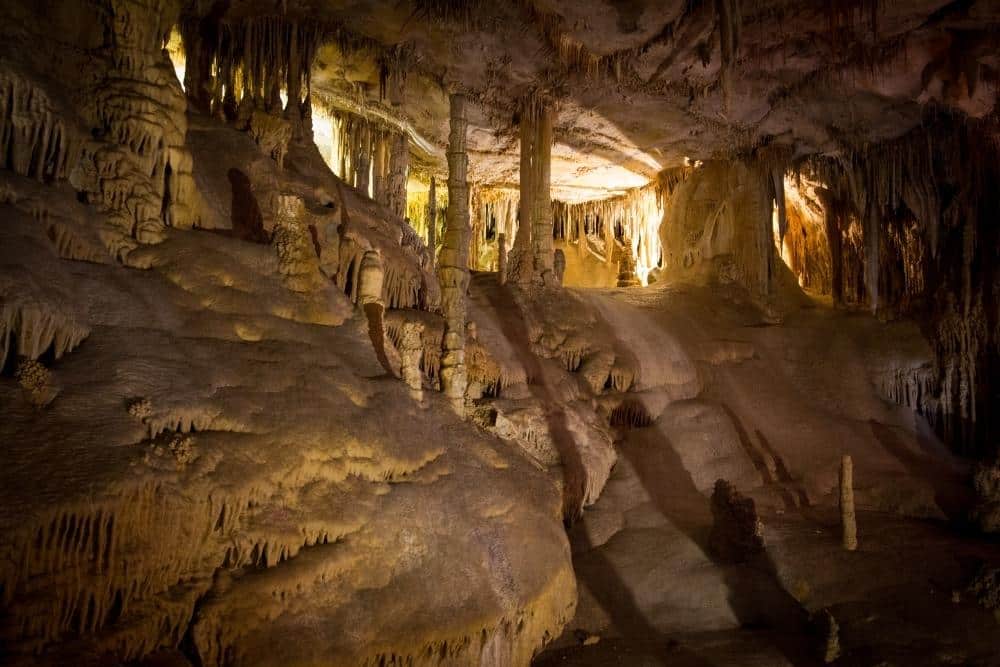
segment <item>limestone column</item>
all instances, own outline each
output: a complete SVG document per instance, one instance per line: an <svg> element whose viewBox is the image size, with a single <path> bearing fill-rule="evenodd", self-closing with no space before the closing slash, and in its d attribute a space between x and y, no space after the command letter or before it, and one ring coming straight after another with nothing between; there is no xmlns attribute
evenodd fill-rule
<svg viewBox="0 0 1000 667"><path fill-rule="evenodd" d="M551 194L551 159L553 112L548 108L543 108L538 115L537 136L535 148L536 170L535 193L535 209L533 219L532 246L534 267L533 282L550 287L557 283L553 269L553 216Z"/></svg>
<svg viewBox="0 0 1000 667"><path fill-rule="evenodd" d="M447 156L449 169L447 218L438 272L442 295L442 312L445 322L441 368L442 389L459 414L464 414L464 399L467 383L467 374L464 357L466 322L466 293L470 278L468 266L470 234L469 207L469 189L467 181L468 158L466 148L467 121L464 95L452 94L450 101L450 132Z"/></svg>
<svg viewBox="0 0 1000 667"><path fill-rule="evenodd" d="M375 201L384 206L388 207L387 168L388 138L384 130L380 130L377 137L374 142L374 165L372 171L372 188L373 192L372 197Z"/></svg>
<svg viewBox="0 0 1000 667"><path fill-rule="evenodd" d="M357 143L355 150L354 162L356 170L356 187L364 195L368 195L371 151L370 124L365 120L360 120L357 135Z"/></svg>
<svg viewBox="0 0 1000 667"><path fill-rule="evenodd" d="M407 135L403 133L397 133L392 136L388 162L388 176L386 204L390 211L401 218L405 217L406 211L406 184L409 158L408 139Z"/></svg>
<svg viewBox="0 0 1000 667"><path fill-rule="evenodd" d="M426 214L427 226L427 246L429 251L431 268L435 266L436 254L437 233L436 224L437 211L436 200L436 179L432 174L430 182L428 198L428 205Z"/></svg>
<svg viewBox="0 0 1000 667"><path fill-rule="evenodd" d="M520 171L519 186L518 227L508 261L508 268L510 279L517 284L526 285L530 283L532 271L531 248L535 202L535 183L536 171L534 167L534 148L536 140L536 120L527 104L522 111L520 123Z"/></svg>

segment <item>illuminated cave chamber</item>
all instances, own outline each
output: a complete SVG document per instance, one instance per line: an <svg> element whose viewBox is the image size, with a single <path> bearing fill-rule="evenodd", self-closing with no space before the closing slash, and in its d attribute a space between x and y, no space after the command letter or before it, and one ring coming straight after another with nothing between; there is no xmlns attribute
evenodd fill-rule
<svg viewBox="0 0 1000 667"><path fill-rule="evenodd" d="M301 665L469 667L630 664L990 664L1000 652L995 616L1000 587L1000 532L1000 228L999 11L994 0L899 2L676 1L238 0L6 0L0 14L0 662L15 665Z"/></svg>

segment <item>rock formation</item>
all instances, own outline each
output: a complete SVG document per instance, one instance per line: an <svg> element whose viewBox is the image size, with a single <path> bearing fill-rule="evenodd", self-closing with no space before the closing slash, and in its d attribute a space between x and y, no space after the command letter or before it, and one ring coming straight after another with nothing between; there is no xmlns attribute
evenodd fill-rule
<svg viewBox="0 0 1000 667"><path fill-rule="evenodd" d="M744 497L731 483L721 479L716 482L711 499L711 506L713 519L712 530L709 539L709 547L716 557L725 562L742 562L752 558L764 550L764 543L761 523L756 511L753 499Z"/></svg>
<svg viewBox="0 0 1000 667"><path fill-rule="evenodd" d="M464 412L465 393L467 385L467 373L465 364L466 303L469 280L468 266L469 226L466 139L467 126L465 97L456 93L450 98L451 130L448 153L449 176L448 181L449 203L439 270L442 293L442 311L445 323L441 367L442 389L459 412Z"/></svg>
<svg viewBox="0 0 1000 667"><path fill-rule="evenodd" d="M895 2L515 0L506 1L9 0L0 7L0 654L5 664L529 666L658 662L783 665L824 661L987 665L1000 651L995 625L998 545L978 533L1000 531L1000 230L999 8L994 0ZM822 628L822 651L808 632L810 617ZM857 551L857 514L871 538Z"/></svg>
<svg viewBox="0 0 1000 667"><path fill-rule="evenodd" d="M855 551L858 547L857 530L854 497L853 474L853 462L850 456L845 455L841 462L839 482L842 541L843 547L849 551Z"/></svg>

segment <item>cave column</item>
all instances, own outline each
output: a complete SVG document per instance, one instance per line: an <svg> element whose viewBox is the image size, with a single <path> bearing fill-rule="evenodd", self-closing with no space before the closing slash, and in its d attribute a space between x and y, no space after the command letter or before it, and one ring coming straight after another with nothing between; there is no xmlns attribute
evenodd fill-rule
<svg viewBox="0 0 1000 667"><path fill-rule="evenodd" d="M531 237L533 230L533 217L535 205L535 173L533 157L536 138L536 125L535 118L526 104L520 118L520 158L518 226L511 252L508 257L509 280L523 286L531 282Z"/></svg>
<svg viewBox="0 0 1000 667"><path fill-rule="evenodd" d="M459 414L464 414L464 400L467 383L467 377L464 356L466 324L466 294L470 278L468 266L470 241L469 188L467 181L468 156L466 150L467 121L464 95L453 94L450 99L450 132L447 156L449 172L448 181L448 202L446 224L438 272L442 295L442 312L445 322L441 368L442 389Z"/></svg>
<svg viewBox="0 0 1000 667"><path fill-rule="evenodd" d="M407 178L409 163L409 141L406 133L402 131L392 134L388 148L386 206L396 215L401 218L406 218ZM389 102L393 108L401 111L405 98L405 86L407 75L406 64L400 59L388 72L387 81Z"/></svg>
<svg viewBox="0 0 1000 667"><path fill-rule="evenodd" d="M535 185L535 209L533 218L532 249L534 269L532 282L545 286L555 286L557 282L554 271L553 230L554 220L551 196L551 155L554 111L550 108L544 107L539 111L536 129L536 142L534 147L536 176Z"/></svg>
<svg viewBox="0 0 1000 667"><path fill-rule="evenodd" d="M825 206L825 218L827 238L831 261L831 293L833 306L842 306L844 295L843 282L843 238L841 230L840 219L841 204L831 196L822 201Z"/></svg>
<svg viewBox="0 0 1000 667"><path fill-rule="evenodd" d="M427 227L427 245L429 252L431 269L435 266L437 237L436 220L437 216L436 195L436 178L432 175L431 177L428 196L428 204L426 213Z"/></svg>
<svg viewBox="0 0 1000 667"><path fill-rule="evenodd" d="M374 164L372 170L372 199L373 199L384 206L388 207L387 191L387 135L385 131L380 129L377 134L373 142L373 158Z"/></svg>
<svg viewBox="0 0 1000 667"><path fill-rule="evenodd" d="M365 120L360 120L357 135L357 143L355 147L355 153L353 162L356 169L356 188L364 195L368 195L371 149L371 143L370 124Z"/></svg>
<svg viewBox="0 0 1000 667"><path fill-rule="evenodd" d="M389 150L388 167L388 178L386 198L385 202L390 211L401 218L405 217L406 211L406 186L409 157L408 136L401 132L393 134Z"/></svg>

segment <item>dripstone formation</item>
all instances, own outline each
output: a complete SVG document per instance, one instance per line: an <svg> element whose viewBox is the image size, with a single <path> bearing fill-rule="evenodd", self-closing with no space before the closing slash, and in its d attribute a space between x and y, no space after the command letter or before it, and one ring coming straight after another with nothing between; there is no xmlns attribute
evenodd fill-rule
<svg viewBox="0 0 1000 667"><path fill-rule="evenodd" d="M6 0L0 9L0 649L7 665L401 665L430 667L629 664L990 664L1000 652L996 623L1000 517L1000 111L1000 4L995 0L899 2L451 0Z"/></svg>

